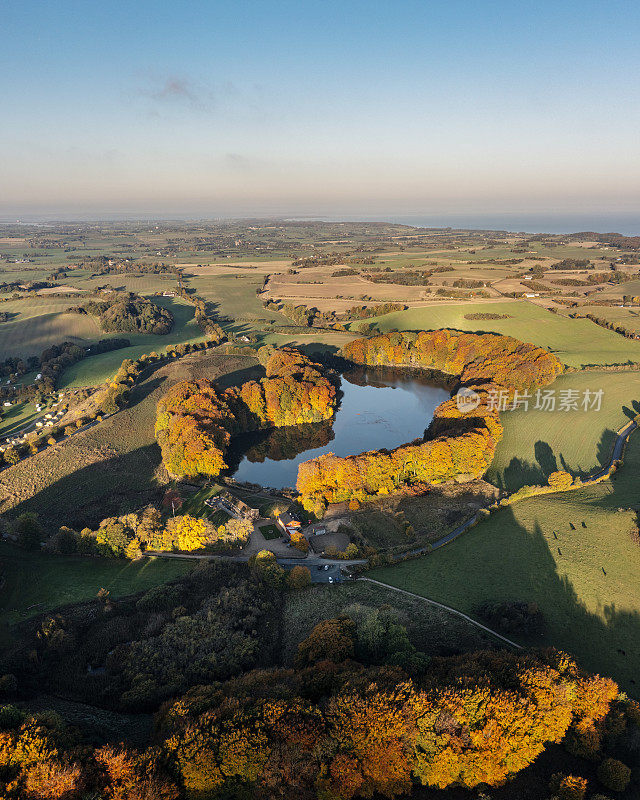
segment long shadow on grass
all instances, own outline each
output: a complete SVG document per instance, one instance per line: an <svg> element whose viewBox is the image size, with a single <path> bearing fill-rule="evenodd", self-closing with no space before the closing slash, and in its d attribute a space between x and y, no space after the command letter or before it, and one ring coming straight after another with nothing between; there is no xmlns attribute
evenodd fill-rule
<svg viewBox="0 0 640 800"><path fill-rule="evenodd" d="M48 533L55 533L62 524L79 530L85 527L95 527L103 518L130 512L157 499L158 488L154 477L161 460L160 448L155 443L137 449L126 454L108 458L100 462L83 467L58 479L37 494L23 501L4 514L10 520L26 512L36 512Z"/></svg>
<svg viewBox="0 0 640 800"><path fill-rule="evenodd" d="M507 508L445 548L421 559L373 572L372 577L445 603L479 618L478 608L485 601L533 601L539 605L547 621L547 631L543 639L519 640L530 646L553 646L571 653L583 668L611 676L633 695L640 695L640 613L622 610L604 602L599 615L590 612L580 599L572 583L561 571L568 538L582 535L579 520L575 530L557 531L555 540L551 523L545 525L545 533L537 522L532 530L527 530L516 521L512 509ZM615 561L593 566L593 580L598 580L602 597L606 598L606 585L617 581Z"/></svg>
<svg viewBox="0 0 640 800"><path fill-rule="evenodd" d="M422 559L374 572L372 577L444 602L473 615L483 602L497 600L524 600L538 603L549 623L544 642L533 640L524 643L532 645L549 644L572 653L584 668L611 676L636 698L640 693L640 613L621 609L607 601L607 586L617 586L620 557L613 553L610 559L591 565L592 575L584 574L586 580L597 584L602 603L598 615L589 611L579 597L571 581L563 574L563 563L568 563L568 544L575 545L575 537L585 537L584 548L589 550L589 539L599 534L584 527L580 517L573 521L574 529L561 528L552 516L544 525L537 521L530 531L516 520L513 509L509 506L443 549ZM608 494L605 484L583 490L582 501L600 509L640 508L640 488L637 477L640 466L640 434L636 433L629 442L623 466L613 477ZM637 587L629 585L628 591L631 598Z"/></svg>
<svg viewBox="0 0 640 800"><path fill-rule="evenodd" d="M492 482L501 489L513 492L527 485L545 485L550 474L558 470L565 470L575 477L586 478L597 470L598 465L605 466L610 463L617 436L616 432L610 429L604 429L596 446L595 462L586 469L568 462L563 453L556 454L551 445L547 442L539 440L534 444L535 463L516 457L512 458L508 465L494 476Z"/></svg>

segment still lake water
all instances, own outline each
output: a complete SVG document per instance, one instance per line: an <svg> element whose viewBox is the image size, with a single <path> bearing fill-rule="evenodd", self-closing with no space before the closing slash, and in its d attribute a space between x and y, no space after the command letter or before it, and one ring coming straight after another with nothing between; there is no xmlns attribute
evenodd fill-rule
<svg viewBox="0 0 640 800"><path fill-rule="evenodd" d="M340 406L333 420L310 425L302 425L235 437L232 448L228 453L230 460L230 472L237 481L247 481L278 488L296 485L298 464L329 452L342 456L385 448L389 449L422 437L432 418L436 407L451 395L447 390L423 379L419 374L389 369L358 368L343 374L341 386L343 394Z"/></svg>

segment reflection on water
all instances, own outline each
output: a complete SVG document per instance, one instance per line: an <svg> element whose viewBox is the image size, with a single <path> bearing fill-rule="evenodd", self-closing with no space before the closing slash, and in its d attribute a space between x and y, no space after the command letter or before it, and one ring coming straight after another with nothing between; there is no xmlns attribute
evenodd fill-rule
<svg viewBox="0 0 640 800"><path fill-rule="evenodd" d="M231 472L236 480L253 482L272 487L295 486L299 463L329 452L341 456L385 448L389 449L423 436L437 406L449 397L449 392L440 386L430 383L421 375L398 370L375 368L356 368L343 374L341 387L343 394L340 406L333 421L272 430L235 437L229 456Z"/></svg>

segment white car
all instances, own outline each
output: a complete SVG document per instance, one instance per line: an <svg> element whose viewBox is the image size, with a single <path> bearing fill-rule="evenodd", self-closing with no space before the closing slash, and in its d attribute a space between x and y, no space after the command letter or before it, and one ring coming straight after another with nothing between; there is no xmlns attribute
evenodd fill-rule
<svg viewBox="0 0 640 800"><path fill-rule="evenodd" d="M329 576L328 581L331 585L334 581L333 577Z"/></svg>

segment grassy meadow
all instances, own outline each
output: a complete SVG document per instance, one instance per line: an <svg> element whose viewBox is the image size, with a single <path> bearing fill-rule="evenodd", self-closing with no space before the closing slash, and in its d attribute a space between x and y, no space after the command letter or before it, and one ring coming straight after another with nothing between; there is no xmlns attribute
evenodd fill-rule
<svg viewBox="0 0 640 800"><path fill-rule="evenodd" d="M525 301L502 301L494 303L462 304L447 304L418 307L369 319L382 332L393 330L430 330L449 328L473 332L493 332L511 336L526 342L532 342L551 350L565 364L575 367L592 364L613 364L633 362L640 362L640 341L629 340L586 319L573 320L561 315L552 313L541 307ZM479 312L509 315L507 319L487 320L465 320L465 315Z"/></svg>
<svg viewBox="0 0 640 800"><path fill-rule="evenodd" d="M132 343L130 347L96 355L78 362L67 369L59 380L59 388L64 389L85 386L95 386L108 380L117 370L125 358L134 359L146 353L164 351L170 347L181 343L203 341L206 337L194 320L194 307L178 298L156 298L156 303L170 309L174 317L174 326L168 334L158 335L122 333L114 334L102 334L99 338L127 338Z"/></svg>
<svg viewBox="0 0 640 800"><path fill-rule="evenodd" d="M588 314L593 314L627 330L640 334L640 308L636 308L613 306L602 306L594 305L592 306L582 306L579 313ZM640 285L638 289L640 292Z"/></svg>
<svg viewBox="0 0 640 800"><path fill-rule="evenodd" d="M638 543L632 537L637 514L627 508L640 505L640 487L636 479L640 469L640 434L631 437L624 464L612 480L583 489L525 500L499 511L446 546L425 557L373 571L369 576L392 585L442 602L477 618L478 605L489 600L533 600L541 607L547 622L546 634L539 640L522 643L552 645L574 654L585 668L613 676L627 690L637 694L636 682L640 667L640 553Z"/></svg>
<svg viewBox="0 0 640 800"><path fill-rule="evenodd" d="M640 372L612 372L587 371L561 375L550 388L554 390L556 398L556 411L534 410L535 394L530 403L529 411L523 408L502 413L500 418L504 428L503 437L499 444L486 478L496 485L513 491L526 484L546 483L546 476L557 469L565 469L575 475L584 477L609 461L615 439L615 432L640 411ZM600 411L584 410L581 405L585 391L595 392L602 389L603 393ZM564 392L578 392L580 410L560 411L559 405Z"/></svg>
<svg viewBox="0 0 640 800"><path fill-rule="evenodd" d="M69 298L44 297L30 297L23 300L10 300L0 305L0 310L10 313L9 322L0 323L0 362L10 357L26 357L40 354L45 348L63 341L72 341L80 344L102 338L99 326L92 316L64 313L74 301Z"/></svg>
<svg viewBox="0 0 640 800"><path fill-rule="evenodd" d="M181 559L148 558L135 562L126 562L113 559L94 559L75 556L57 556L25 551L3 542L0 546L0 564L5 581L0 591L0 627L66 604L94 598L102 587L107 589L114 598L142 591L177 577L192 569L195 562Z"/></svg>

